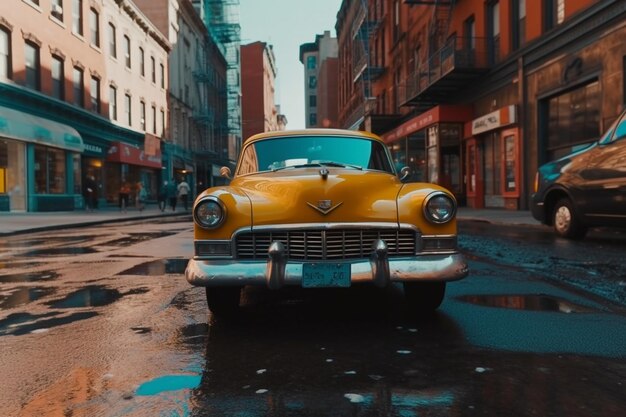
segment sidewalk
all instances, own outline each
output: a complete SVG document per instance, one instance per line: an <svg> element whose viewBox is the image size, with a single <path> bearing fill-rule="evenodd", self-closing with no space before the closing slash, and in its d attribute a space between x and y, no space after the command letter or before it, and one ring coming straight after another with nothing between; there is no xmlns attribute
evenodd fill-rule
<svg viewBox="0 0 626 417"><path fill-rule="evenodd" d="M154 205L148 205L144 211L140 213L136 208L131 208L125 213L121 213L117 207L109 207L92 212L88 212L80 210L67 212L54 212L0 213L0 236L4 236L41 231L53 230L131 220L155 218L169 216L181 216L186 214L191 216L191 210L186 212L179 207L175 213L170 210L162 212ZM475 209L459 207L457 217L460 222L467 221L478 221L497 224L535 225L540 225L531 215L529 211L516 211L500 209Z"/></svg>
<svg viewBox="0 0 626 417"><path fill-rule="evenodd" d="M82 210L58 212L26 212L14 213L0 212L0 237L4 236L34 232L95 225L123 221L187 215L191 217L191 210L185 212L184 208L178 208L174 213L169 208L162 213L155 204L149 204L142 212L132 206L124 214L116 207L108 207L90 212Z"/></svg>

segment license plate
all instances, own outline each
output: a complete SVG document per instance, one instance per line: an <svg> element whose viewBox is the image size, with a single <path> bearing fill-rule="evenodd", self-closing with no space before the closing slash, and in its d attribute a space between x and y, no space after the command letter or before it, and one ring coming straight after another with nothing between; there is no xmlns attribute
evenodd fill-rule
<svg viewBox="0 0 626 417"><path fill-rule="evenodd" d="M306 288L339 287L349 287L351 282L351 265L342 263L305 263L303 266L303 277L302 286Z"/></svg>

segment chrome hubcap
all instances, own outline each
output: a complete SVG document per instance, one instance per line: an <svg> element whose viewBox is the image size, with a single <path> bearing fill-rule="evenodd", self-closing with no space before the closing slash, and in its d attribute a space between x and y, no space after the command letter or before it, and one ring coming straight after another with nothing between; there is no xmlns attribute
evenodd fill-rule
<svg viewBox="0 0 626 417"><path fill-rule="evenodd" d="M556 229L560 232L564 232L569 229L571 222L571 212L566 206L562 206L558 208L555 214L555 219L554 221Z"/></svg>

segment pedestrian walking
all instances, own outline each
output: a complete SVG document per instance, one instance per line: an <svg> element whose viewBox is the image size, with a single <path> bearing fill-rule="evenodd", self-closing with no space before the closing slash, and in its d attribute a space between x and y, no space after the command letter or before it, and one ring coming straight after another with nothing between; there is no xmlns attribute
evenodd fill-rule
<svg viewBox="0 0 626 417"><path fill-rule="evenodd" d="M148 196L147 192L145 188L142 183L143 182L138 182L136 186L137 187L136 202L136 206L137 208L140 212L144 210L146 201Z"/></svg>
<svg viewBox="0 0 626 417"><path fill-rule="evenodd" d="M162 185L159 190L158 195L158 206L161 212L164 212L166 208L167 204L167 193L168 181L164 180Z"/></svg>
<svg viewBox="0 0 626 417"><path fill-rule="evenodd" d="M174 179L173 179L167 184L167 188L166 194L171 210L174 211L176 210L177 200L177 189L176 184Z"/></svg>
<svg viewBox="0 0 626 417"><path fill-rule="evenodd" d="M88 175L85 179L83 183L83 194L85 205L87 211L92 212L97 206L96 201L97 203L97 184L93 175Z"/></svg>
<svg viewBox="0 0 626 417"><path fill-rule="evenodd" d="M129 197L131 192L131 188L129 183L127 181L123 181L120 187L118 197L120 211L126 213L129 203Z"/></svg>
<svg viewBox="0 0 626 417"><path fill-rule="evenodd" d="M178 183L177 190L178 196L180 199L186 212L188 209L188 197L190 189L190 187L188 183L183 179L182 180L179 184Z"/></svg>

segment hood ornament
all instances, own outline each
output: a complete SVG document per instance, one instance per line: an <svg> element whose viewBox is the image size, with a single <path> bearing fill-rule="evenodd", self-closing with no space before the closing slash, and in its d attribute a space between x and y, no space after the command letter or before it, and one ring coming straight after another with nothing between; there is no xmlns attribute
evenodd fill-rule
<svg viewBox="0 0 626 417"><path fill-rule="evenodd" d="M324 215L326 215L341 205L344 202L340 202L333 206L331 200L319 200L317 205L315 205L309 202L307 202L307 206L308 205L319 212Z"/></svg>
<svg viewBox="0 0 626 417"><path fill-rule="evenodd" d="M327 179L329 174L329 170L328 169L324 167L319 170L319 173L322 178L322 179L326 180Z"/></svg>

